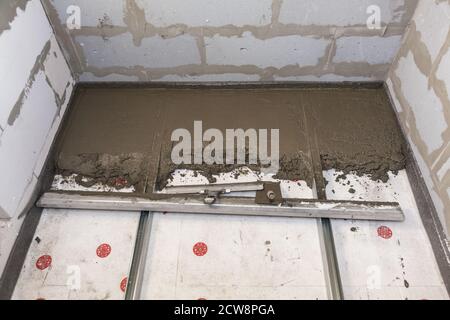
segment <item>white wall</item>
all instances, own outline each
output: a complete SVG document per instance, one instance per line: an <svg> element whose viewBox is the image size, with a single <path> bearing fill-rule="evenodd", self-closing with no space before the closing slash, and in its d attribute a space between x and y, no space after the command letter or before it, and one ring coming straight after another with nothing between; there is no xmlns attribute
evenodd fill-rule
<svg viewBox="0 0 450 320"><path fill-rule="evenodd" d="M0 273L1 273L22 222L18 217L23 211L36 187L37 181L42 171L45 160L71 95L74 84L74 79L58 44L40 1L36 0L16 1L22 3L11 10L0 10L0 20L10 22L0 27L0 180ZM12 1L5 5L13 6Z"/></svg>
<svg viewBox="0 0 450 320"><path fill-rule="evenodd" d="M416 11L406 34L404 42L396 59L391 68L387 82L404 130L410 142L428 188L443 225L450 231L450 1L446 0L431 1L427 0L420 0Z"/></svg>
<svg viewBox="0 0 450 320"><path fill-rule="evenodd" d="M288 81L319 81L384 80L394 57L400 45L401 38L418 0L200 0L43 0L58 37L66 49L69 59L81 81ZM371 30L367 26L367 20L372 14L368 9L375 4L380 9L380 29ZM71 5L77 6L80 11L80 29L68 29L66 22L73 12Z"/></svg>

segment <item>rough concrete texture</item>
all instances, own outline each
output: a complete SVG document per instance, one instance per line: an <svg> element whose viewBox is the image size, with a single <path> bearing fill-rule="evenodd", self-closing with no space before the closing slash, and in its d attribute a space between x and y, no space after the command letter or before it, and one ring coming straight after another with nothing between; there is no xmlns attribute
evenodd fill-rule
<svg viewBox="0 0 450 320"><path fill-rule="evenodd" d="M147 175L148 167L147 169L148 160L144 154L140 153L121 154L117 155L90 153L92 154L80 154L75 156L71 155L62 155L58 158L57 165L58 172L65 176L71 175L73 168L77 168L77 173L76 182L80 185L86 187L90 187L98 182L119 189L134 186L138 189L142 190L144 186L139 184L143 184Z"/></svg>
<svg viewBox="0 0 450 320"><path fill-rule="evenodd" d="M450 1L446 0L431 1L421 0L408 29L401 49L390 70L387 83L402 126L409 140L436 208L443 224L447 226L447 234L450 229L450 116Z"/></svg>
<svg viewBox="0 0 450 320"><path fill-rule="evenodd" d="M312 187L313 173L311 162L311 148L318 148L324 169L336 168L347 173L368 174L375 180L386 180L388 171L396 171L405 168L404 142L386 93L380 86L369 89L353 87L347 88L327 86L291 89L219 89L209 88L159 89L103 87L95 88L83 88L79 90L67 125L59 141L55 162L58 173L66 176L79 175L78 182L84 186L99 182L112 186L126 187L134 186L137 193L153 196L154 185L158 189L165 186L175 169L191 169L205 176L211 182L216 181L212 175L231 171L242 165L201 164L185 165L174 165L170 156L175 143L170 140L174 129L186 128L193 135L194 121L202 121L203 132L214 127L224 133L228 129L279 129L279 142L280 168L275 178L291 180L304 180ZM247 166L257 172L261 167L260 163L249 165L247 160ZM272 143L269 136L268 151L272 150Z"/></svg>
<svg viewBox="0 0 450 320"><path fill-rule="evenodd" d="M406 163L405 152L405 146L402 134L397 125L394 113L389 107L388 97L383 90L360 90L354 93L354 89L342 89L340 90L311 90L303 103L309 104L312 118L312 125L317 136L317 142L322 162L322 166L324 170L337 169L347 173L354 172L359 175L370 174L372 179L388 182L388 171L396 172L405 168Z"/></svg>
<svg viewBox="0 0 450 320"><path fill-rule="evenodd" d="M186 128L192 132L194 120L203 120L203 129L214 128L222 130L238 128L253 128L257 129L278 128L285 128L280 134L280 152L288 156L300 150L307 154L307 143L301 118L295 119L294 109L298 108L298 93L292 92L285 94L285 90L215 90L205 89L201 90L189 89L117 89L107 88L103 89L80 89L75 100L74 111L71 115L62 140L58 142L59 148L56 164L63 174L69 175L73 173L84 174L80 170L80 165L71 160L85 154L105 154L109 155L140 154L147 164L148 172L143 171L140 181L134 181L133 184L140 193L147 187L152 190L156 180L164 182L175 168L170 161L170 154L172 146L171 135L175 129ZM224 168L203 168L203 173L208 176L208 172L219 171ZM93 178L98 176L95 169L86 176ZM128 171L122 171L122 178L130 175ZM142 181L147 181L150 186L143 186ZM235 167L228 167L224 171L230 171Z"/></svg>
<svg viewBox="0 0 450 320"><path fill-rule="evenodd" d="M150 81L174 78L189 81L208 81L225 74L227 81L273 81L280 79L300 79L313 76L316 81L338 81L355 79L372 80L384 80L407 24L411 17L418 0L308 0L304 1L284 0L251 0L247 1L193 0L184 1L178 0L119 0L115 1L61 0L42 0L76 76L83 81ZM68 30L66 23L72 12L67 8L72 5L79 6L81 15L81 28ZM372 6L379 6L381 24L379 29L368 29L367 22L373 14Z"/></svg>

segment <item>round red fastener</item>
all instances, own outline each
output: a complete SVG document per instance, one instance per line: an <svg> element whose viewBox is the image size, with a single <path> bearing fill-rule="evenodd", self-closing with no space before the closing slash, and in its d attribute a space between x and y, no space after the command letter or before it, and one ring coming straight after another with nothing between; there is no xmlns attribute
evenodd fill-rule
<svg viewBox="0 0 450 320"><path fill-rule="evenodd" d="M389 227L385 226L379 226L377 230L378 236L385 239L390 239L392 237L393 233L392 231Z"/></svg>
<svg viewBox="0 0 450 320"><path fill-rule="evenodd" d="M202 242L197 242L193 247L193 253L197 256L203 256L207 253L208 249L207 245L206 244Z"/></svg>
<svg viewBox="0 0 450 320"><path fill-rule="evenodd" d="M128 183L127 179L121 177L114 179L114 186L119 187L117 188L122 188L126 186Z"/></svg>
<svg viewBox="0 0 450 320"><path fill-rule="evenodd" d="M51 265L52 261L52 257L49 255L44 255L40 257L39 257L37 261L36 262L36 268L40 270L43 270L47 268Z"/></svg>
<svg viewBox="0 0 450 320"><path fill-rule="evenodd" d="M96 252L97 256L101 258L106 258L111 252L111 246L108 244L104 243L97 247Z"/></svg>
<svg viewBox="0 0 450 320"><path fill-rule="evenodd" d="M128 282L128 278L126 277L124 278L123 278L120 284L120 287L121 291L125 292L126 290L127 284Z"/></svg>

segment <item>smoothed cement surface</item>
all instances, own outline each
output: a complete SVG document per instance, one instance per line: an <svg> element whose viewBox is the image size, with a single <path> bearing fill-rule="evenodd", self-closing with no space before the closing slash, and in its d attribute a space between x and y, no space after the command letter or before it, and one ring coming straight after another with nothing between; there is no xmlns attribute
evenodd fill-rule
<svg viewBox="0 0 450 320"><path fill-rule="evenodd" d="M137 193L151 193L154 185L163 186L176 166L172 164L169 157L172 146L171 137L172 131L178 128L186 128L193 134L193 121L202 120L204 131L210 128L217 128L225 134L225 129L280 129L280 169L277 177L281 179L305 181L312 185L310 149L312 145L319 147L324 169L334 168L348 172L353 170L360 174L370 174L375 179L385 179L389 170L399 170L405 167L404 143L393 112L383 88L331 87L303 88L252 89L172 88L168 89L134 88L80 88L66 127L59 140L59 146L55 161L58 173L65 175L80 174L78 181L82 184L100 182L117 187L134 186ZM211 179L212 174L222 171L230 171L237 166L208 166L204 164L190 167Z"/></svg>

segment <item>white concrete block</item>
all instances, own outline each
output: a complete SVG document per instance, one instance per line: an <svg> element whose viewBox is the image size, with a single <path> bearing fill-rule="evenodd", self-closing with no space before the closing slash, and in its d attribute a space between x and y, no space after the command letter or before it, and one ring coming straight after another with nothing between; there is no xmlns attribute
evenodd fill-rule
<svg viewBox="0 0 450 320"><path fill-rule="evenodd" d="M10 217L15 215L22 197L33 176L33 170L40 151L45 142L46 137L56 112L56 106L54 94L45 79L45 73L41 72L36 76L36 80L29 93L27 98L24 102L14 126L7 128L2 136L0 151L0 174L2 178L0 181L0 204Z"/></svg>
<svg viewBox="0 0 450 320"><path fill-rule="evenodd" d="M336 40L336 53L332 61L336 63L343 62L367 62L370 64L386 64L391 63L401 45L401 36L393 36L389 37L342 37Z"/></svg>
<svg viewBox="0 0 450 320"><path fill-rule="evenodd" d="M80 36L76 37L76 41L82 45L87 64L99 68L112 67L116 66L125 67L141 66L151 68L160 68L175 67L183 65L196 64L201 64L200 56L195 37L187 35L182 35L174 38L164 39L159 36L155 36L143 39L142 44L138 47L134 45L132 36L130 33L112 37L105 41L99 37L93 36Z"/></svg>
<svg viewBox="0 0 450 320"><path fill-rule="evenodd" d="M441 134L447 129L447 125L443 111L443 107L439 99L433 89L429 88L428 83L428 78L417 68L413 55L410 51L406 57L400 59L395 73L402 81L401 88L406 100L411 107L416 122L416 126L422 139L426 143L428 150L428 154L440 148L444 142Z"/></svg>
<svg viewBox="0 0 450 320"><path fill-rule="evenodd" d="M184 24L188 26L223 26L228 25L243 26L248 25L257 26L266 25L271 22L272 12L271 8L272 4L272 0L205 0L167 0L163 1L157 0L137 0L138 5L145 10L147 21L151 24L158 27L165 27L177 24Z"/></svg>
<svg viewBox="0 0 450 320"><path fill-rule="evenodd" d="M60 107L59 114L53 121L53 122L45 139L45 143L40 150L33 171L35 176L39 177L43 169L44 165L49 153L50 149L55 138L63 117L70 101L70 98L74 87L74 83L72 80L66 90L66 99L63 105Z"/></svg>
<svg viewBox="0 0 450 320"><path fill-rule="evenodd" d="M124 17L124 6L125 0L94 0L96 1L88 0L52 0L52 4L57 10L61 23L65 24L70 16L74 13L68 8L71 6L77 6L79 9L81 20L81 27L95 27L99 25L100 21L104 21L107 25L122 26L126 26L123 19Z"/></svg>
<svg viewBox="0 0 450 320"><path fill-rule="evenodd" d="M45 73L53 89L55 90L61 100L63 96L67 86L72 79L71 71L70 70L63 55L57 42L55 36L51 36L51 44L50 51L44 63Z"/></svg>
<svg viewBox="0 0 450 320"><path fill-rule="evenodd" d="M289 65L308 66L316 65L325 54L329 40L293 35L273 38L265 40L256 39L250 32L246 32L240 37L225 37L217 35L205 39L207 63L211 65L255 65L261 68L273 67L277 68L281 68Z"/></svg>
<svg viewBox="0 0 450 320"><path fill-rule="evenodd" d="M0 91L0 126L5 129L10 112L17 101L30 76L30 72L35 64L37 58L41 53L46 43L50 38L52 34L52 30L39 0L33 0L27 3L25 11L19 10L17 15L11 24L11 28L0 34L0 83L2 87Z"/></svg>
<svg viewBox="0 0 450 320"><path fill-rule="evenodd" d="M417 29L421 34L421 41L425 43L433 61L436 59L443 44L444 44L450 28L450 5L445 2L437 3L434 1L419 1L414 20Z"/></svg>
<svg viewBox="0 0 450 320"><path fill-rule="evenodd" d="M279 19L281 23L289 24L310 25L317 25L328 26L328 25L339 26L366 25L367 21L371 14L367 12L367 8L372 5L377 5L380 9L380 17L382 23L401 22L402 10L405 0L317 0L311 1L283 0Z"/></svg>

